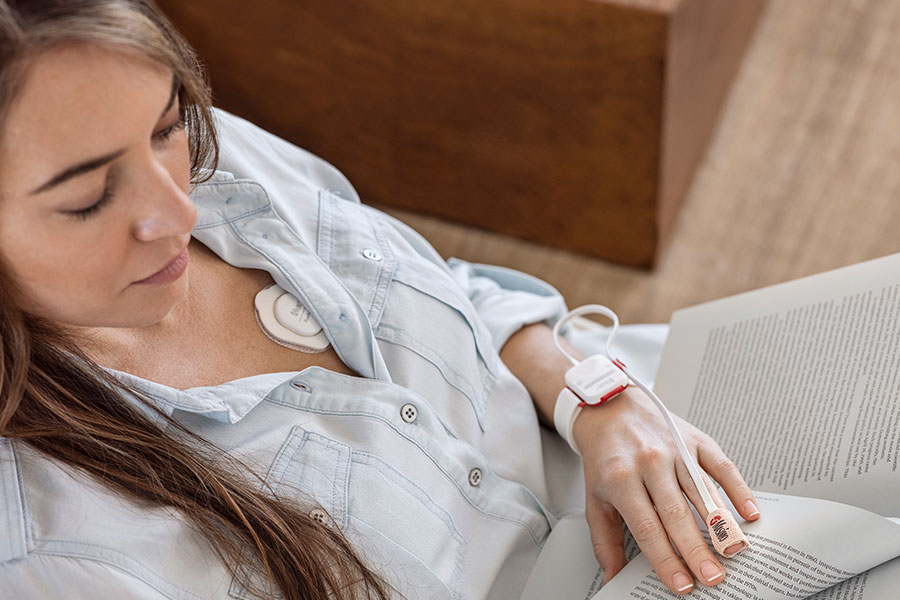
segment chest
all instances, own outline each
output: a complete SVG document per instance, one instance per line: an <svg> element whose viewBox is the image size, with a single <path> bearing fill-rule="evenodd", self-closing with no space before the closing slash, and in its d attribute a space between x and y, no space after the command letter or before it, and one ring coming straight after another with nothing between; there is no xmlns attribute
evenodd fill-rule
<svg viewBox="0 0 900 600"><path fill-rule="evenodd" d="M254 314L254 298L259 291L274 281L265 270L236 268L223 261L199 243L193 243L191 247L190 288L182 310L177 318L177 324L167 337L135 354L127 370L141 377L179 389L214 385L263 373L300 371L311 366L319 366L339 373L354 375L353 371L344 364L331 345L323 352L309 353L279 345L264 334Z"/></svg>

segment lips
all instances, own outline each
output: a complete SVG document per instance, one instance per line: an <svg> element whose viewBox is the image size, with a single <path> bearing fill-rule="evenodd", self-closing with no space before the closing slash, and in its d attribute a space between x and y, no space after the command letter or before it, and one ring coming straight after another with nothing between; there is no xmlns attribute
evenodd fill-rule
<svg viewBox="0 0 900 600"><path fill-rule="evenodd" d="M178 279L184 272L188 264L188 248L186 245L182 251L160 270L152 275L144 279L135 282L135 284L160 284L169 283Z"/></svg>

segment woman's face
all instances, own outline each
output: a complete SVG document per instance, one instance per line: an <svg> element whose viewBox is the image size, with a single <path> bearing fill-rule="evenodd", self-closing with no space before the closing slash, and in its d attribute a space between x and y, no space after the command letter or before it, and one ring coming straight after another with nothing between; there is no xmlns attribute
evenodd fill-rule
<svg viewBox="0 0 900 600"><path fill-rule="evenodd" d="M188 196L190 163L187 137L179 117L179 107L171 70L156 63L92 46L80 45L48 50L30 61L25 83L0 130L0 255L21 291L20 306L29 312L62 323L85 327L140 327L158 323L187 292L186 248L198 213Z"/></svg>

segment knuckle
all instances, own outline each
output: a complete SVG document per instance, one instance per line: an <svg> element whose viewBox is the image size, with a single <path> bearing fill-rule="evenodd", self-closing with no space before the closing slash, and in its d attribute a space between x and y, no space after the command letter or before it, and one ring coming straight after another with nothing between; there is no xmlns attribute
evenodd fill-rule
<svg viewBox="0 0 900 600"><path fill-rule="evenodd" d="M668 552L657 560L653 565L654 569L658 575L666 581L671 580L667 575L675 572L675 571L683 569L682 561L672 552Z"/></svg>
<svg viewBox="0 0 900 600"><path fill-rule="evenodd" d="M600 502L597 507L598 512L605 518L611 522L615 522L621 525L621 516L615 506L607 502Z"/></svg>
<svg viewBox="0 0 900 600"><path fill-rule="evenodd" d="M648 541L652 541L659 537L659 525L656 518L651 517L642 517L635 522L633 530L630 528L636 540L647 542Z"/></svg>
<svg viewBox="0 0 900 600"><path fill-rule="evenodd" d="M693 428L691 432L690 437L697 443L698 447L703 446L707 446L711 449L717 449L719 446L715 439L703 431L695 428Z"/></svg>
<svg viewBox="0 0 900 600"><path fill-rule="evenodd" d="M617 545L606 541L596 541L592 543L593 552L599 562L603 561L611 551L617 550ZM621 543L618 547L621 548Z"/></svg>
<svg viewBox="0 0 900 600"><path fill-rule="evenodd" d="M616 461L609 464L605 470L604 478L611 486L619 487L632 477L635 470L623 462L619 461Z"/></svg>
<svg viewBox="0 0 900 600"><path fill-rule="evenodd" d="M699 564L703 560L708 559L715 560L715 558L710 551L709 547L703 542L697 542L691 544L688 548L682 551L682 555L690 564Z"/></svg>
<svg viewBox="0 0 900 600"><path fill-rule="evenodd" d="M736 465L728 458L723 456L714 462L714 467L716 471L721 474L730 475L735 475L739 474Z"/></svg>
<svg viewBox="0 0 900 600"><path fill-rule="evenodd" d="M682 521L688 517L691 516L688 508L684 501L673 501L657 507L658 512L664 523L665 522L677 522Z"/></svg>
<svg viewBox="0 0 900 600"><path fill-rule="evenodd" d="M638 459L642 465L652 468L662 465L668 458L668 453L657 447L650 446L641 450L638 455Z"/></svg>

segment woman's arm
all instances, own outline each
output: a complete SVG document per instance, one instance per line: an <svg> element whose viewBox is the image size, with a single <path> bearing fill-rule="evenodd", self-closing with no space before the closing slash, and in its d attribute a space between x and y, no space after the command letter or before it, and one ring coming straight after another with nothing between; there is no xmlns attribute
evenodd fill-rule
<svg viewBox="0 0 900 600"><path fill-rule="evenodd" d="M704 585L715 585L724 579L724 569L700 533L684 494L705 519L707 511L680 457L671 434L658 410L649 398L632 386L605 405L585 408L575 422L574 438L583 455L587 495L586 512L595 554L608 580L625 565L623 519L663 582L675 593L687 593L693 586L692 571ZM572 364L554 347L551 329L542 323L524 327L511 336L501 350L501 359L530 392L542 421L552 427L552 415L558 393L565 384L564 375ZM754 520L759 516L751 491L736 468L713 439L673 414L689 449L695 456L701 468L719 483L745 519ZM712 481L707 483L718 505L725 506ZM689 570L675 552L669 538L673 540ZM566 348L576 356L577 352L568 344Z"/></svg>

